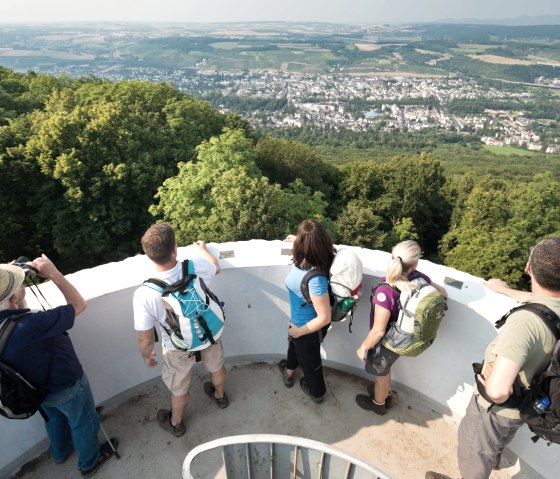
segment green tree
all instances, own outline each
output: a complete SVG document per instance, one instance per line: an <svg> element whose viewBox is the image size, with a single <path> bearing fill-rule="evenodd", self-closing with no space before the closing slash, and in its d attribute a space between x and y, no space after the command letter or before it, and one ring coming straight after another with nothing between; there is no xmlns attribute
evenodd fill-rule
<svg viewBox="0 0 560 479"><path fill-rule="evenodd" d="M336 224L336 229L338 236L340 242L344 244L369 248L383 248L387 233L381 229L383 220L380 216L375 214L375 203L365 200L351 200L346 206L337 219Z"/></svg>
<svg viewBox="0 0 560 479"><path fill-rule="evenodd" d="M263 173L273 182L285 186L298 178L314 191L321 191L329 200L334 200L335 185L338 178L335 168L322 161L312 147L287 140L276 139L266 136L258 141L256 149L256 163Z"/></svg>
<svg viewBox="0 0 560 479"><path fill-rule="evenodd" d="M244 240L254 238L277 239L293 231L304 218L324 219L324 212L327 205L319 191L314 193L299 180L283 189L277 184L271 184L255 164L256 151L251 140L244 136L243 131L226 129L223 134L202 143L197 149L197 161L179 164L179 175L166 180L156 195L157 203L151 206L150 212L174 225L176 229L178 242L182 244L191 242L200 237L214 241Z"/></svg>
<svg viewBox="0 0 560 479"><path fill-rule="evenodd" d="M177 173L177 163L192 160L197 144L222 130L224 117L213 110L208 103L191 99L167 84L153 85L147 82L123 82L115 83L82 81L61 89L46 82L41 91L53 89L43 109L22 115L1 129L0 136L0 155L4 177L0 185L10 203L25 204L26 219L19 222L21 235L27 238L30 246L62 258L61 264L63 268L72 270L123 258L137 252L139 237L152 220L148 212L153 196L164 180ZM17 190L9 184L29 184L24 201ZM8 259L16 253L13 246L6 246L3 252Z"/></svg>
<svg viewBox="0 0 560 479"><path fill-rule="evenodd" d="M340 188L340 195L343 201L347 202L348 208L341 216L345 229L349 228L348 222L352 219L364 225L364 218L369 218L371 233L363 237L382 236L384 239L383 248L390 248L407 234L420 241L428 255L436 253L440 238L445 233L451 211L443 194L443 188L445 181L440 163L434 160L428 155L423 154L418 156L394 158L383 164L373 162L355 163L344 166L341 170L344 176ZM360 206L369 208L370 212L357 213Z"/></svg>
<svg viewBox="0 0 560 479"><path fill-rule="evenodd" d="M560 184L551 173L536 175L528 184L486 177L477 183L462 206L464 210L457 225L444 236L441 243L441 252L446 264L484 278L499 277L516 287L529 288L529 278L522 273L529 254L529 248L546 236L560 234Z"/></svg>

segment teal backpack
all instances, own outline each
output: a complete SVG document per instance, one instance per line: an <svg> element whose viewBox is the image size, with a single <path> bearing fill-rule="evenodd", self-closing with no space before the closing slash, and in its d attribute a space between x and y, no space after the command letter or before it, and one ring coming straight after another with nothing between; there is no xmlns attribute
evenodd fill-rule
<svg viewBox="0 0 560 479"><path fill-rule="evenodd" d="M173 344L178 350L196 352L206 349L217 342L223 332L225 321L225 315L223 309L223 305L212 291L210 291L203 280L195 274L193 263L186 260L182 262L183 278L172 284L168 284L157 278L149 278L142 284L157 291L162 295L166 312L165 324L160 324L169 335Z"/></svg>

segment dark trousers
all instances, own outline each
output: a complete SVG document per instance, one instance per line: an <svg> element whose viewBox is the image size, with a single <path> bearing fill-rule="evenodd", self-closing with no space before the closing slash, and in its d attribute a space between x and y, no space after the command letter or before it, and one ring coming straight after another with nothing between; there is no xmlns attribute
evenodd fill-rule
<svg viewBox="0 0 560 479"><path fill-rule="evenodd" d="M489 477L497 456L512 440L516 432L523 423L522 419L512 419L487 411L479 405L474 393L459 427L458 432L458 459L460 472L464 479L485 479Z"/></svg>
<svg viewBox="0 0 560 479"><path fill-rule="evenodd" d="M315 397L322 397L326 391L326 386L324 378L321 358L320 353L320 345L323 338L327 335L328 325L322 329L322 330L296 338L292 338L289 342L286 367L291 370L297 369L298 365L302 368L305 380L308 384L311 395Z"/></svg>

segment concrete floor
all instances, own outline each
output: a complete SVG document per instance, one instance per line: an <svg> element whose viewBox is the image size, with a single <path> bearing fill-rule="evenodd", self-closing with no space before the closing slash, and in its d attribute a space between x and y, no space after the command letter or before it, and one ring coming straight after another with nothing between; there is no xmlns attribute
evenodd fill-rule
<svg viewBox="0 0 560 479"><path fill-rule="evenodd" d="M459 474L456 458L457 426L452 420L408 393L395 391L395 406L386 416L379 416L356 407L354 398L357 393L365 393L367 380L326 368L327 394L323 404L315 404L302 392L297 382L293 389L284 388L277 365L264 363L255 364L228 367L229 376L226 388L231 404L227 409L221 410L203 393L203 383L208 378L202 375L194 377L190 388L191 395L185 418L188 433L177 439L156 425L156 413L159 408L168 408L168 393L162 383L145 387L141 394L104 411L102 423L108 434L119 438L121 459L113 458L97 472L95 479L114 479L164 477L168 479L181 477L183 462L188 451L199 444L224 436L257 433L282 434L309 438L336 446L369 462L392 477L402 479L423 479L426 470L434 470L456 478ZM63 465L54 465L46 452L27 464L14 477L20 479L80 478L74 452ZM507 451L502 461L504 469L492 473L491 479L536 479L541 477ZM220 465L216 464L202 479L220 478Z"/></svg>

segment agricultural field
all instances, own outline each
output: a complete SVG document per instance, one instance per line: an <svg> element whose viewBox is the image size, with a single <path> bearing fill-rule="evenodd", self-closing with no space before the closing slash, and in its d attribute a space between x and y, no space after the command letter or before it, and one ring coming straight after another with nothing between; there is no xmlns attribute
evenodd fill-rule
<svg viewBox="0 0 560 479"><path fill-rule="evenodd" d="M502 146L484 145L484 149L496 155L501 156L505 156L516 155L528 157L533 157L539 155L535 152L515 147L509 146Z"/></svg>
<svg viewBox="0 0 560 479"><path fill-rule="evenodd" d="M95 64L102 64L104 68L115 66L124 69L143 67L184 69L199 68L208 71L235 71L274 69L292 72L344 72L355 73L384 72L427 75L463 74L472 77L524 82L531 82L538 77L551 78L559 75L555 68L560 64L560 26L512 27L432 24L393 26L278 23L236 24L156 25L116 24L85 25L15 26L0 25L0 65L21 70L52 71L53 67L73 65L77 69L95 72Z"/></svg>

